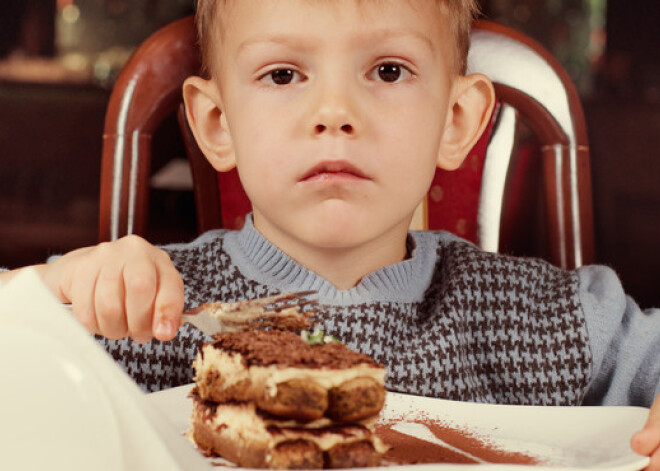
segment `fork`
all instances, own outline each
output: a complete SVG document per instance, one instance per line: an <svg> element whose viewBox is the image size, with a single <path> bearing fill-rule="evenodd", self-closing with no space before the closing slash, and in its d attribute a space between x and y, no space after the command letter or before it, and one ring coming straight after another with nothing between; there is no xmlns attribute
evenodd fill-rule
<svg viewBox="0 0 660 471"><path fill-rule="evenodd" d="M183 313L182 318L182 323L190 323L206 334L211 336L223 332L232 332L261 329L268 327L280 330L301 331L310 327L312 319L315 314L313 310L301 310L306 306L316 305L317 300L306 298L316 291L303 291L299 292L280 294L266 297L228 303L218 302L206 303Z"/></svg>

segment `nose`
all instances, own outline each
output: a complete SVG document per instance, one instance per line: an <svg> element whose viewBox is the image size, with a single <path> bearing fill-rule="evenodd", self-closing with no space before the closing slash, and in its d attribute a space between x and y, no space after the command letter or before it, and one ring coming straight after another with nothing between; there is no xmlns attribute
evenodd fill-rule
<svg viewBox="0 0 660 471"><path fill-rule="evenodd" d="M349 87L335 84L335 86L331 85L322 88L319 93L312 119L313 129L314 136L327 135L337 135L352 136L356 133L358 121L356 109L357 107L357 98L349 89Z"/></svg>
<svg viewBox="0 0 660 471"><path fill-rule="evenodd" d="M349 135L353 134L353 127L350 123L346 123L338 127L338 128L341 132L342 133ZM328 126L324 124L317 124L315 129L315 133L317 134L321 134L327 131L328 130ZM333 128L335 127L330 126Z"/></svg>

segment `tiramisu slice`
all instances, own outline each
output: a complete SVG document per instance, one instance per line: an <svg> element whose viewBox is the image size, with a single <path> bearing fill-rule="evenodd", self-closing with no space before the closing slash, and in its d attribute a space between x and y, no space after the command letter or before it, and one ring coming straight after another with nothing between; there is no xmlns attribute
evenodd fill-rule
<svg viewBox="0 0 660 471"><path fill-rule="evenodd" d="M194 362L196 386L191 394L193 405L190 435L201 450L224 457L240 466L263 468L305 468L310 469L377 466L386 448L374 434L371 426L384 404L386 391L384 387L385 368L366 355L355 352L342 344L334 342L312 344L294 333L274 330L219 334L215 341L202 346Z"/></svg>

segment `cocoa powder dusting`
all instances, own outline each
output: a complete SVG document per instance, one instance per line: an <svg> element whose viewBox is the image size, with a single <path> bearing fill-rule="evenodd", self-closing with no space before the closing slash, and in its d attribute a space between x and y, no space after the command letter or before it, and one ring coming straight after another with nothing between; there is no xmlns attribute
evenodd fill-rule
<svg viewBox="0 0 660 471"><path fill-rule="evenodd" d="M531 465L538 464L538 460L533 457L525 455L521 453L508 451L500 449L488 444L487 440L475 436L465 431L454 428L435 422L428 421L424 423L435 436L447 443L489 463L514 464L520 464Z"/></svg>
<svg viewBox="0 0 660 471"><path fill-rule="evenodd" d="M310 345L298 335L290 332L272 330L274 331L253 331L222 334L217 335L211 345L217 349L241 354L248 365L265 366L269 365L292 366L310 368L320 368L341 369L363 364L379 368L385 368L368 356L354 351L341 343L329 343L321 345Z"/></svg>
<svg viewBox="0 0 660 471"><path fill-rule="evenodd" d="M478 462L447 448L414 437L397 431L392 429L392 424L380 424L376 426L375 434L390 448L383 456L384 461L394 464L398 464L402 465L409 464L444 463L469 464L475 464Z"/></svg>
<svg viewBox="0 0 660 471"><path fill-rule="evenodd" d="M453 428L441 422L430 420L414 420L413 422L426 426L437 438L471 456L459 453L449 448L436 444L393 430L397 422L380 423L375 425L375 433L386 444L390 447L384 456L384 460L392 464L415 464L438 463L475 464L482 460L488 463L536 465L541 463L537 458L520 453L501 449L488 443L487 439L477 436L469 431Z"/></svg>

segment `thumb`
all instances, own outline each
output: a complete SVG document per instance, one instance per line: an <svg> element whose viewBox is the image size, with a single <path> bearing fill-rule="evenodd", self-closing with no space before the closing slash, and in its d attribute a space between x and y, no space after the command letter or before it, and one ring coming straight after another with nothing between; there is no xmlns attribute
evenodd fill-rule
<svg viewBox="0 0 660 471"><path fill-rule="evenodd" d="M154 310L152 330L155 338L162 341L167 341L172 339L176 334L181 322L181 316L184 304L184 291L183 282L179 273L171 266L161 267L159 271L159 275L158 290L154 302Z"/></svg>

